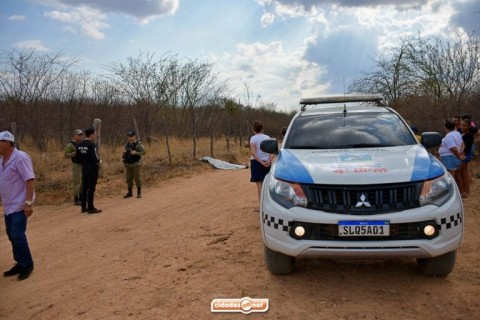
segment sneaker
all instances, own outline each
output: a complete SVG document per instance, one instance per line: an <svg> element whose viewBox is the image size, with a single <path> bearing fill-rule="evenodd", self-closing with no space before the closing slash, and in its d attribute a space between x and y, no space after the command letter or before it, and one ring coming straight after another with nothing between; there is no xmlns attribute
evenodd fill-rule
<svg viewBox="0 0 480 320"><path fill-rule="evenodd" d="M87 212L87 208L83 207L82 206L81 211L82 213L86 213Z"/></svg>
<svg viewBox="0 0 480 320"><path fill-rule="evenodd" d="M22 269L20 273L18 275L18 280L24 280L28 278L34 269L34 265L27 267L22 267Z"/></svg>
<svg viewBox="0 0 480 320"><path fill-rule="evenodd" d="M16 275L22 272L22 266L18 264L17 264L14 266L9 270L4 272L3 275L5 277Z"/></svg>
<svg viewBox="0 0 480 320"><path fill-rule="evenodd" d="M88 212L88 214L93 214L102 212L102 211L101 209L93 208L94 209L90 209L86 212Z"/></svg>

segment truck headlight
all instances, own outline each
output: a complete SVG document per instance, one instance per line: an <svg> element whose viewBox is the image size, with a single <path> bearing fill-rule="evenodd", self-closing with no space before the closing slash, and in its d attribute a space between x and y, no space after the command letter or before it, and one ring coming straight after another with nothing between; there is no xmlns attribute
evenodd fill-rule
<svg viewBox="0 0 480 320"><path fill-rule="evenodd" d="M455 182L452 176L448 173L435 179L424 182L422 190L420 197L420 204L423 206L431 204L438 206L443 205L451 196L454 191L454 184Z"/></svg>
<svg viewBox="0 0 480 320"><path fill-rule="evenodd" d="M290 183L280 180L276 179L271 175L270 180L269 189L274 200L285 207L289 208L295 206L299 206L306 207L308 202L304 192L299 184L294 183Z"/></svg>

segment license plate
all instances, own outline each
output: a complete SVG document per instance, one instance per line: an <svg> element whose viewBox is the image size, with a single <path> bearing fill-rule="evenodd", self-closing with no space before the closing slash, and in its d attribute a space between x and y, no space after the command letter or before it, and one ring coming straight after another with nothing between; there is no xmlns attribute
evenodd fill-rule
<svg viewBox="0 0 480 320"><path fill-rule="evenodd" d="M381 221L339 221L338 226L338 232L339 236L389 236L389 228L390 226L389 221L379 220Z"/></svg>

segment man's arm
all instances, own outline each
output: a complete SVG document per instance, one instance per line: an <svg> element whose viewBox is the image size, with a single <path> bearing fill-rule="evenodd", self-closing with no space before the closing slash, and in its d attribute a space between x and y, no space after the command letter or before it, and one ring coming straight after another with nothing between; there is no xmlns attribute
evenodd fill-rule
<svg viewBox="0 0 480 320"><path fill-rule="evenodd" d="M75 146L71 143L69 143L66 147L65 149L64 156L65 159L72 158L76 156L76 150Z"/></svg>
<svg viewBox="0 0 480 320"><path fill-rule="evenodd" d="M34 180L36 180L32 178L32 179L27 180L26 185L26 201L33 201L34 189ZM24 211L26 216L29 217L32 215L33 211L33 205L29 205L25 204L24 207Z"/></svg>
<svg viewBox="0 0 480 320"><path fill-rule="evenodd" d="M99 165L101 161L100 160L100 156L99 158L98 152L97 145L93 143L91 151L91 158L93 163L97 166Z"/></svg>
<svg viewBox="0 0 480 320"><path fill-rule="evenodd" d="M138 142L135 149L135 153L134 154L142 156L146 154L146 152L142 143L140 142Z"/></svg>

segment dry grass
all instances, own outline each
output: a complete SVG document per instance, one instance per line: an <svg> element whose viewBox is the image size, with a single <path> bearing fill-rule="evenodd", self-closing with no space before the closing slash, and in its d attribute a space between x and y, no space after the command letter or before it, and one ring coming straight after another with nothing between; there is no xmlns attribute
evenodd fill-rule
<svg viewBox="0 0 480 320"><path fill-rule="evenodd" d="M175 177L192 175L205 170L211 170L210 166L204 162L193 159L192 150L192 140L186 140L172 139L170 142L173 162L169 163L165 146L161 141L143 145L148 153L142 159L143 166L142 170L143 184L145 188L158 186L161 182ZM30 154L33 161L36 178L35 186L36 192L36 203L40 205L49 205L72 201L71 186L71 161L63 158L63 151L55 147L48 148L55 152L42 153L35 151L26 144L22 144L22 150ZM126 185L122 157L123 147L115 149L107 146L102 146L101 152L102 164L101 177L98 181L96 195L97 197L108 196L119 196L126 192ZM225 140L215 140L214 153L215 158L234 163L248 164L249 154L248 149L242 148L237 144L230 143L230 152L227 152ZM210 156L210 139L204 138L197 142L197 158L199 159L204 156Z"/></svg>

